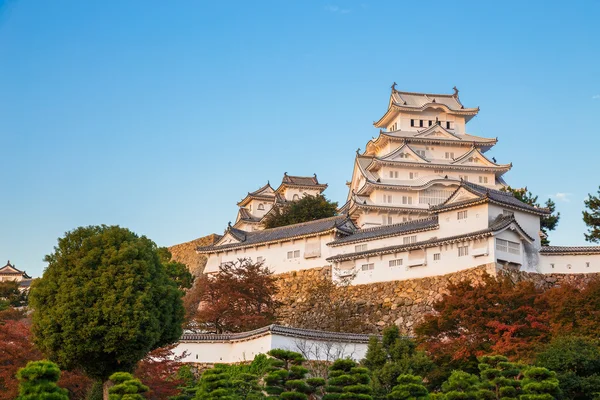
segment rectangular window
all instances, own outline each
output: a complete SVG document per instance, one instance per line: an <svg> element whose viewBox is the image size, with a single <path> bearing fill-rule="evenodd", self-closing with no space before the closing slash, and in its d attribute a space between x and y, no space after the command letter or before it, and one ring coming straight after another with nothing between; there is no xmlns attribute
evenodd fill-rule
<svg viewBox="0 0 600 400"><path fill-rule="evenodd" d="M441 253L434 253L433 256L433 260L435 261L439 261L441 258Z"/></svg>
<svg viewBox="0 0 600 400"><path fill-rule="evenodd" d="M411 179L415 179L418 178L419 175L418 172L410 172L409 174L409 178Z"/></svg>
<svg viewBox="0 0 600 400"><path fill-rule="evenodd" d="M391 216L387 216L387 224L389 225L393 224L393 217Z"/></svg>
<svg viewBox="0 0 600 400"><path fill-rule="evenodd" d="M390 203L390 205L393 201L392 195L383 195L383 202L386 203Z"/></svg>
<svg viewBox="0 0 600 400"><path fill-rule="evenodd" d="M296 251L291 251L287 252L287 259L299 258L300 256L300 251L298 250L294 250Z"/></svg>
<svg viewBox="0 0 600 400"><path fill-rule="evenodd" d="M505 252L517 255L520 255L520 243L510 241L502 239L497 238L496 241L496 249L499 251Z"/></svg>
<svg viewBox="0 0 600 400"><path fill-rule="evenodd" d="M466 175L459 175L459 179L461 179L466 182L469 182L469 177Z"/></svg>
<svg viewBox="0 0 600 400"><path fill-rule="evenodd" d="M487 184L488 182L488 177L479 176L479 183L482 183Z"/></svg>
<svg viewBox="0 0 600 400"><path fill-rule="evenodd" d="M403 244L411 244L416 243L417 239L417 236L415 235L411 235L413 236L404 237L403 240Z"/></svg>
<svg viewBox="0 0 600 400"><path fill-rule="evenodd" d="M445 152L445 158L448 159L454 159L454 153L452 152Z"/></svg>
<svg viewBox="0 0 600 400"><path fill-rule="evenodd" d="M549 264L551 265L551 268L554 268L554 263Z"/></svg>
<svg viewBox="0 0 600 400"><path fill-rule="evenodd" d="M590 266L590 262L586 262L586 267L589 268Z"/></svg>
<svg viewBox="0 0 600 400"><path fill-rule="evenodd" d="M412 203L412 197L408 196L402 196L402 204L406 204L411 205Z"/></svg>
<svg viewBox="0 0 600 400"><path fill-rule="evenodd" d="M448 121L446 123L446 129L451 129L451 123L452 122Z"/></svg>
<svg viewBox="0 0 600 400"><path fill-rule="evenodd" d="M464 245L466 246L457 246L458 252L458 256L460 257L469 255L468 254L468 245Z"/></svg>
<svg viewBox="0 0 600 400"><path fill-rule="evenodd" d="M367 244L361 244L359 245L355 245L355 252L359 252L366 251L367 249Z"/></svg>
<svg viewBox="0 0 600 400"><path fill-rule="evenodd" d="M401 259L394 259L389 261L389 267L401 266L403 264L403 260Z"/></svg>
<svg viewBox="0 0 600 400"><path fill-rule="evenodd" d="M424 120L420 120L419 122L420 122L419 126L422 127L424 126Z"/></svg>
<svg viewBox="0 0 600 400"><path fill-rule="evenodd" d="M433 124L433 120L429 120L428 123L429 121L429 126L432 126Z"/></svg>
<svg viewBox="0 0 600 400"><path fill-rule="evenodd" d="M374 270L374 263L369 263L367 264L363 264L361 267L362 271L365 271Z"/></svg>
<svg viewBox="0 0 600 400"><path fill-rule="evenodd" d="M411 119L411 127L415 127L415 120L413 119Z"/></svg>
<svg viewBox="0 0 600 400"><path fill-rule="evenodd" d="M398 171L390 171L389 173L389 177L392 178L398 178Z"/></svg>
<svg viewBox="0 0 600 400"><path fill-rule="evenodd" d="M465 219L467 218L467 214L468 210L465 210L457 212L457 218L458 220Z"/></svg>

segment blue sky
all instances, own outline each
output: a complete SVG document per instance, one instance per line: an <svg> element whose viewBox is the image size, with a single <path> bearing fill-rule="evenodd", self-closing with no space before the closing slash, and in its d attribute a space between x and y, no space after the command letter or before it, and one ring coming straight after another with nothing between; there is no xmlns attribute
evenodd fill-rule
<svg viewBox="0 0 600 400"><path fill-rule="evenodd" d="M329 183L328 197L343 203L356 149L378 134L371 124L385 112L392 81L402 90L450 93L455 84L465 106L481 106L481 113L468 124L470 134L499 138L499 144L488 154L503 163L513 161L514 169L505 176L511 186L527 186L543 199L553 196L562 215L558 229L549 236L553 244L583 244L582 199L598 189L600 90L599 1L558 2L416 1L236 1L220 2L182 1L0 1L0 148L3 154L0 175L0 255L36 276L44 271L43 256L51 252L59 236L78 226L94 224L120 224L167 246L223 230L236 214L236 201L268 180L277 184L284 172L304 176L316 172L321 181Z"/></svg>

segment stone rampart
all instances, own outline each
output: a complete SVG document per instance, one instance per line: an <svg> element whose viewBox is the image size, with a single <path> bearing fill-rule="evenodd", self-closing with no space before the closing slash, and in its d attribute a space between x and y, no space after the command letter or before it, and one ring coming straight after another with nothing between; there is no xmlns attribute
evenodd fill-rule
<svg viewBox="0 0 600 400"><path fill-rule="evenodd" d="M513 281L531 280L538 287L546 289L566 283L581 286L600 274L555 274L547 275L502 269L495 264L488 264L446 275L418 279L384 282L344 287L336 291L334 301L342 301L345 307L351 308L348 313L361 317L361 328L359 333L371 333L380 332L384 327L394 323L399 326L402 333L412 335L413 328L425 315L433 310L433 304L447 292L448 284L466 280L479 284L483 282L483 277L486 273L493 276L504 274L510 276ZM309 295L323 280L331 280L331 267L322 267L278 275L279 293L277 297L282 304L279 311L279 323L293 325L300 313L310 312L315 313L315 320L318 324L320 318L329 318L326 314L330 309L329 304L321 304L329 300ZM319 316L319 310L324 314Z"/></svg>

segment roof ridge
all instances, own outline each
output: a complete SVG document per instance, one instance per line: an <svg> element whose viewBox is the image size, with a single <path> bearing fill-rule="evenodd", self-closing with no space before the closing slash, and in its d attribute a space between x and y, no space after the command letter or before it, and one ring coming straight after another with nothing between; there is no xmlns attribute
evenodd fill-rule
<svg viewBox="0 0 600 400"><path fill-rule="evenodd" d="M415 220L402 222L393 224L386 225L382 225L374 227L366 228L357 230L355 233L366 232L370 232L386 228L408 225L431 220L437 220L438 216L436 214L435 216L431 216L424 218L420 218Z"/></svg>
<svg viewBox="0 0 600 400"><path fill-rule="evenodd" d="M302 222L294 224L291 224L283 226L265 229L264 229L260 231L255 231L249 233L252 233L262 232L269 231L280 230L291 227L305 226L305 225L323 221L330 220L338 218L346 218L346 216L344 215L337 215L335 216L317 219L309 221Z"/></svg>

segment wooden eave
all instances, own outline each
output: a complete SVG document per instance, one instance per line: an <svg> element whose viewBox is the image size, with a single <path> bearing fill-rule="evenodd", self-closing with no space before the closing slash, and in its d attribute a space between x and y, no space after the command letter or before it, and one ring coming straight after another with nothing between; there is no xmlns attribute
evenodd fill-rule
<svg viewBox="0 0 600 400"><path fill-rule="evenodd" d="M510 164L493 166L480 166L456 164L442 164L430 162L431 163L419 163L393 160L384 160L373 156L373 163L379 163L383 165L394 166L411 166L435 169L476 171L489 172L506 172L510 170L511 166ZM371 163L367 168L372 168Z"/></svg>
<svg viewBox="0 0 600 400"><path fill-rule="evenodd" d="M240 207L244 207L245 206L253 200L261 200L269 202L274 202L275 200L275 196L263 195L254 195L250 193L248 193L246 197L236 204Z"/></svg>

